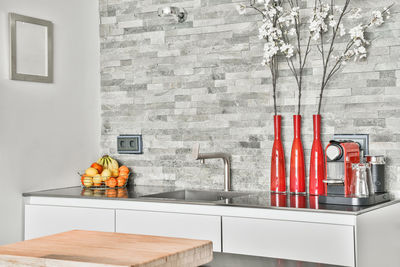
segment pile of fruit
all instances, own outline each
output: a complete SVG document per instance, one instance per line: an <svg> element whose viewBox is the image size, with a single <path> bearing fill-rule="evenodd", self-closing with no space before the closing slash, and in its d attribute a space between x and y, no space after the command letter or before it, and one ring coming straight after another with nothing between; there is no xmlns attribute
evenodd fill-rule
<svg viewBox="0 0 400 267"><path fill-rule="evenodd" d="M124 166L120 167L117 161L111 157L107 155L105 155L96 162L92 164L90 168L85 171L85 174L81 175L81 181L82 185L86 188L96 187L111 188L122 187L126 186L129 176L130 172L128 167Z"/></svg>

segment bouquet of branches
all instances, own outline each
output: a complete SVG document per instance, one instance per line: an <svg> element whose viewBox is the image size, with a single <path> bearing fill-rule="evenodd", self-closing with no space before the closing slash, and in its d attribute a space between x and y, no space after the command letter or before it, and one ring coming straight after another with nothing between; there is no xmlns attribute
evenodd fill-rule
<svg viewBox="0 0 400 267"><path fill-rule="evenodd" d="M364 33L369 29L382 25L390 16L390 9L393 5L372 12L371 19L364 23L360 22L362 9L350 7L351 0L345 0L344 6L337 6L333 0L328 3L320 0L315 0L312 15L304 19L300 11L300 0L250 0L247 4L237 4L238 14L245 14L248 9L252 9L262 15L262 23L259 29L259 39L265 41L263 59L262 64L269 67L272 79L274 107L275 115L277 114L276 100L277 80L279 76L279 66L277 56L284 55L286 62L296 81L298 94L297 105L297 114L300 115L304 71L308 57L315 42L322 59L322 73L318 106L318 114L320 114L324 90L334 75L351 59L355 61L361 60L367 57L367 48L371 42L367 40ZM336 46L347 37L347 44L341 52ZM346 17L356 25L345 27L344 22Z"/></svg>

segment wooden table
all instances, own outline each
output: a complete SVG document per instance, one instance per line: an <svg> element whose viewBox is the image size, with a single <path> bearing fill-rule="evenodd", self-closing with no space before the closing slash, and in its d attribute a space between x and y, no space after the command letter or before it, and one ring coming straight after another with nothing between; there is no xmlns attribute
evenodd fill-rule
<svg viewBox="0 0 400 267"><path fill-rule="evenodd" d="M125 266L136 267L181 267L198 266L211 262L213 257L212 242L199 240L166 237L87 231L74 230L72 231L35 239L24 241L9 245L0 246L0 266L33 266L70 267L74 266L85 267Z"/></svg>

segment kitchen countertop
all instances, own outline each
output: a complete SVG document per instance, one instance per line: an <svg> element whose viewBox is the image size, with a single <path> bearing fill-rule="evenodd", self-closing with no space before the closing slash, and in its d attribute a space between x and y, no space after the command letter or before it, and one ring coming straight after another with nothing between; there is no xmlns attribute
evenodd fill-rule
<svg viewBox="0 0 400 267"><path fill-rule="evenodd" d="M46 197L69 198L102 199L134 201L192 204L201 205L212 205L257 208L292 210L315 212L326 212L333 213L357 215L379 208L398 203L400 199L393 200L372 206L355 206L335 205L319 204L316 196L284 194L278 194L267 192L251 192L247 195L214 202L177 200L142 197L147 195L179 190L184 190L181 188L164 186L132 186L122 189L87 189L78 186L72 187L32 192L23 194L24 197Z"/></svg>
<svg viewBox="0 0 400 267"><path fill-rule="evenodd" d="M333 265L317 263L304 262L300 261L271 258L251 256L235 254L225 253L220 253L214 252L214 258L212 262L201 267L241 267L245 266L258 267L299 267L297 266L306 267L340 267L337 265Z"/></svg>

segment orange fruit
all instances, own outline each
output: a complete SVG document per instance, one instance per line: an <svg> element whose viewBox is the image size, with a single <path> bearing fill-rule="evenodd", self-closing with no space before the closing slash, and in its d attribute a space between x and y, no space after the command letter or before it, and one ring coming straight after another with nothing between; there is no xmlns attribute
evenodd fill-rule
<svg viewBox="0 0 400 267"><path fill-rule="evenodd" d="M126 166L121 166L119 169L119 173L122 174L129 174L129 172L130 172L128 167Z"/></svg>
<svg viewBox="0 0 400 267"><path fill-rule="evenodd" d="M111 188L115 188L117 184L117 180L115 178L111 178L107 181L107 183L108 181L107 186Z"/></svg>
<svg viewBox="0 0 400 267"><path fill-rule="evenodd" d="M126 181L126 179L125 178L120 176L120 177L117 178L117 186L120 187L124 186Z"/></svg>
<svg viewBox="0 0 400 267"><path fill-rule="evenodd" d="M122 173L124 174L120 174L119 177L121 177L125 179L126 181L128 179L129 175L130 174L128 174Z"/></svg>
<svg viewBox="0 0 400 267"><path fill-rule="evenodd" d="M101 165L97 163L93 163L91 166L91 168L93 168L97 169L98 173L102 173L103 169L103 165L102 167Z"/></svg>
<svg viewBox="0 0 400 267"><path fill-rule="evenodd" d="M84 183L85 175L82 175L81 178L81 184L84 185Z"/></svg>
<svg viewBox="0 0 400 267"><path fill-rule="evenodd" d="M112 171L111 169L112 177L118 177L119 176L119 172L118 169L113 169Z"/></svg>

